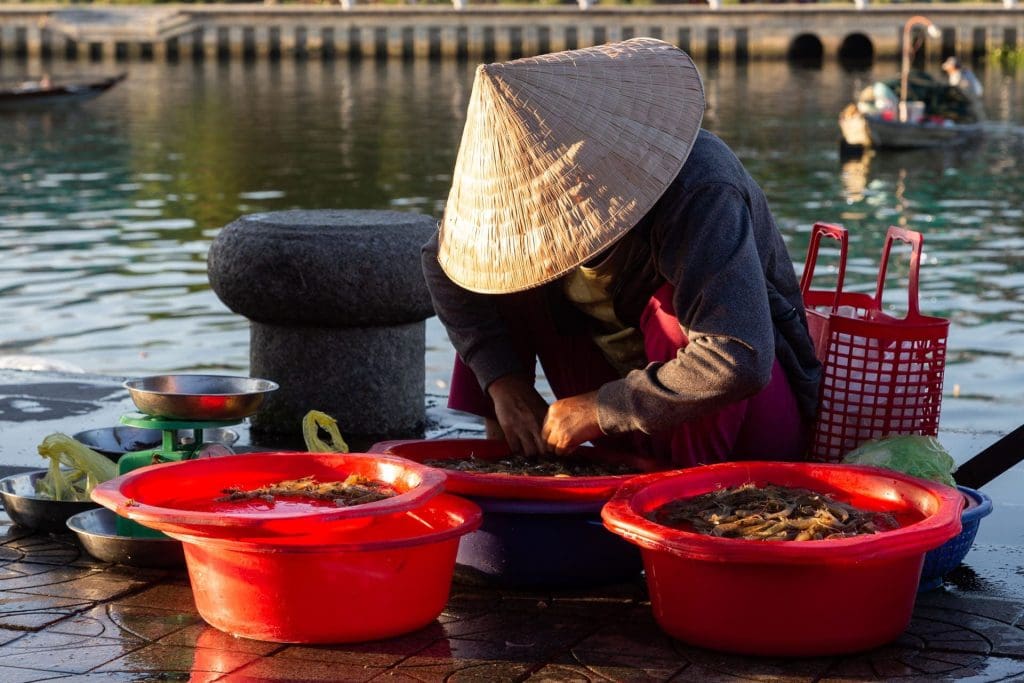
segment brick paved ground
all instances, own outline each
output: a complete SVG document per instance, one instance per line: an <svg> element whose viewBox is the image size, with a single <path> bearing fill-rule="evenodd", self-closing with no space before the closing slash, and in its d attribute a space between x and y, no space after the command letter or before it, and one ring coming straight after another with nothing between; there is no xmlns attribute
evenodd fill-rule
<svg viewBox="0 0 1024 683"><path fill-rule="evenodd" d="M874 651L851 656L803 659L747 658L693 648L664 636L654 622L642 581L584 591L541 592L497 590L456 582L446 609L434 624L401 638L358 645L308 647L237 639L206 625L194 608L187 574L181 570L142 569L99 562L80 549L74 536L38 534L16 527L0 515L0 683L39 681L362 681L366 680L479 681L955 681L1024 680L1024 548L1012 545L977 545L944 588L919 597L912 624L897 642ZM7 374L0 381L0 433L10 449L9 436L31 432L31 421L13 415L28 406L36 416L36 440L63 422L67 431L91 418L87 405L100 412L121 410L120 399L103 380L75 392L33 389L31 382L14 385ZM443 418L431 425L433 434L459 431ZM71 409L62 416L39 408L62 401ZM761 616L765 628L773 628L771 616Z"/></svg>

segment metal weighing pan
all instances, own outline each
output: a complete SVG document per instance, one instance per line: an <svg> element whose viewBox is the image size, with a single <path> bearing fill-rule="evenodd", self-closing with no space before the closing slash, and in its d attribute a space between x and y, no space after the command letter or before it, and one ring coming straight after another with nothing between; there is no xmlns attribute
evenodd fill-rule
<svg viewBox="0 0 1024 683"><path fill-rule="evenodd" d="M49 532L66 532L65 522L72 515L97 508L98 504L91 501L59 501L38 497L35 490L35 482L47 474L46 468L13 475L0 479L0 497L9 517L15 524L33 530Z"/></svg>
<svg viewBox="0 0 1024 683"><path fill-rule="evenodd" d="M268 380L254 378L216 375L183 374L179 375L160 375L128 380L124 384L137 408L144 414L175 420L209 421L224 420L239 420L254 414L260 407L266 394L279 388L276 383Z"/></svg>
<svg viewBox="0 0 1024 683"><path fill-rule="evenodd" d="M183 567L185 563L181 542L170 538L130 537L117 535L116 514L108 509L100 507L73 515L66 522L66 527L76 534L83 548L92 556L102 561L138 567L157 568L174 568Z"/></svg>

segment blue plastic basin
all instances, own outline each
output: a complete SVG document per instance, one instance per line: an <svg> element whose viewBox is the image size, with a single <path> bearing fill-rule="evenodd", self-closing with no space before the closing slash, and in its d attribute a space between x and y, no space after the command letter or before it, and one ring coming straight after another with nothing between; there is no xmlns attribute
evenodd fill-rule
<svg viewBox="0 0 1024 683"><path fill-rule="evenodd" d="M457 579L511 588L558 588L591 586L629 581L639 578L643 566L639 549L605 528L599 514L604 502L571 502L503 499L464 496L478 504L484 512L481 528L462 538L457 557Z"/></svg>
<svg viewBox="0 0 1024 683"><path fill-rule="evenodd" d="M976 506L965 509L961 517L962 530L958 535L941 546L926 553L919 588L919 592L935 589L942 585L945 576L958 566L963 560L972 546L980 524L980 520L992 512L993 504L989 496L977 490L962 486L956 487L967 497L975 502Z"/></svg>

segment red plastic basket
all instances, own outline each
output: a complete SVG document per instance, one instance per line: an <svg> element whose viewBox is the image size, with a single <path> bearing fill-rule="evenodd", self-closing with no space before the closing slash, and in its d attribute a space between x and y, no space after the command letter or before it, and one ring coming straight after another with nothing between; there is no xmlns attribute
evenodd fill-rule
<svg viewBox="0 0 1024 683"><path fill-rule="evenodd" d="M843 291L848 245L847 230L841 226L817 222L812 231L801 286L809 327L823 371L819 395L819 411L809 456L813 460L837 462L863 442L894 434L936 435L938 431L949 321L942 318L920 315L918 286L923 237L919 232L892 226L887 232L874 296ZM903 319L884 314L880 308L891 249L896 239L911 245L907 313ZM822 236L841 242L836 288L830 291L810 289Z"/></svg>

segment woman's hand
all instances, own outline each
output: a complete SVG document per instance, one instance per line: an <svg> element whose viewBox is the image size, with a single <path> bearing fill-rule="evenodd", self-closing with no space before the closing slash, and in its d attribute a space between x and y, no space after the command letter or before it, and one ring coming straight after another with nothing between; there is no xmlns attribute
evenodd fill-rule
<svg viewBox="0 0 1024 683"><path fill-rule="evenodd" d="M568 454L581 444L603 435L598 419L597 391L587 393L559 400L552 404L548 409L542 430L542 437L548 449L560 455Z"/></svg>
<svg viewBox="0 0 1024 683"><path fill-rule="evenodd" d="M497 421L511 452L531 456L536 456L549 451L541 436L541 428L548 405L527 378L516 375L506 375L491 383L487 390L494 404Z"/></svg>

